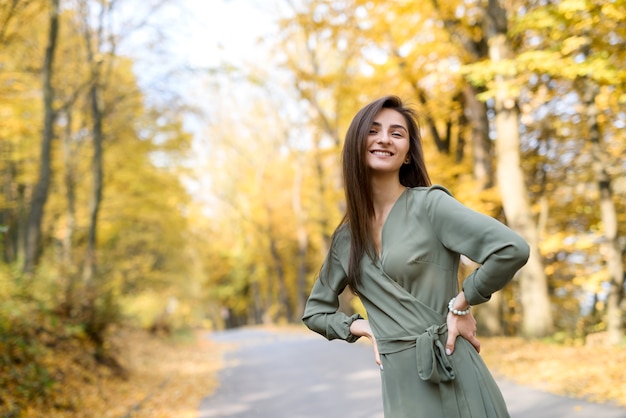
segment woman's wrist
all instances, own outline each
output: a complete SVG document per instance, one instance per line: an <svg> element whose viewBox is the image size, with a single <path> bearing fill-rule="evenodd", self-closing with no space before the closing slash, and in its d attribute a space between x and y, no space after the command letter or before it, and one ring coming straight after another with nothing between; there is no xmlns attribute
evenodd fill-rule
<svg viewBox="0 0 626 418"><path fill-rule="evenodd" d="M369 321L362 318L359 318L352 322L349 330L352 335L360 337L366 337L371 338L373 335L371 328L369 324Z"/></svg>
<svg viewBox="0 0 626 418"><path fill-rule="evenodd" d="M467 302L464 297L463 291L460 294L454 297L449 301L448 306L448 310L453 314L459 316L464 316L470 313L472 307Z"/></svg>

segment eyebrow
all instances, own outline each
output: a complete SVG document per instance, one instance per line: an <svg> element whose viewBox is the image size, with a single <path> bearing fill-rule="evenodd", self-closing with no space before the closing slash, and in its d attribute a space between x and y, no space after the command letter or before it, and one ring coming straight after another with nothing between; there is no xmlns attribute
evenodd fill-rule
<svg viewBox="0 0 626 418"><path fill-rule="evenodd" d="M391 128L398 129L398 128L403 130L406 132L408 132L407 128L402 125L398 124L394 124L389 127ZM382 127L382 124L378 122L374 121L373 123L372 121L372 126L381 127Z"/></svg>

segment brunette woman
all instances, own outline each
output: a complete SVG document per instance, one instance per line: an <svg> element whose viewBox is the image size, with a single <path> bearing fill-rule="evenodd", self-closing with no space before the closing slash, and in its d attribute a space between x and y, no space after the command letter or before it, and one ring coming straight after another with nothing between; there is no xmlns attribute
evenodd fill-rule
<svg viewBox="0 0 626 418"><path fill-rule="evenodd" d="M413 112L398 97L387 96L370 103L358 112L347 131L342 157L347 213L333 235L330 249L306 305L303 320L308 327L330 340L342 339L352 343L363 335L372 341L376 360L381 371L385 418L503 418L509 416L501 393L479 354L480 344L475 335L476 326L471 307L488 301L493 293L505 286L526 262L529 254L529 246L519 235L495 219L471 210L455 200L445 188L431 185L424 161L419 128ZM338 311L338 296L347 286L359 296L367 312L367 320L357 314L350 316ZM457 278L460 254L480 264L478 268L466 277L459 291Z"/></svg>

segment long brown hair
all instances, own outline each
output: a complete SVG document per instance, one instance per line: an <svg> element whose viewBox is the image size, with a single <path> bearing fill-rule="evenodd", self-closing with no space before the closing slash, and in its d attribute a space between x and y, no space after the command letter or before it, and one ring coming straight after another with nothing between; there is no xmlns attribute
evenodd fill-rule
<svg viewBox="0 0 626 418"><path fill-rule="evenodd" d="M345 224L349 225L351 242L347 283L353 293L358 294L357 288L361 278L360 263L365 253L374 260L376 258L371 235L370 223L374 215L374 210L369 168L366 163L367 143L368 135L375 117L384 108L392 109L400 113L405 119L409 134L409 148L410 162L401 167L399 175L400 184L407 187L431 186L424 160L419 125L414 111L403 103L399 97L390 95L378 99L363 107L354 117L346 134L342 155L342 160L345 196L347 208L344 217L333 235L333 241L338 229Z"/></svg>

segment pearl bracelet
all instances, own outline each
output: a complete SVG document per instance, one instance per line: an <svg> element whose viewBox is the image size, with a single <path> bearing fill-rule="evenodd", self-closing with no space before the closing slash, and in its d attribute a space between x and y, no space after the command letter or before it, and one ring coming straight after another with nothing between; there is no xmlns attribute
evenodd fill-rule
<svg viewBox="0 0 626 418"><path fill-rule="evenodd" d="M453 313L455 315L464 316L471 312L472 307L470 304L467 309L463 310L460 310L454 309L454 304L456 297L453 297L450 301L448 305L448 307L449 311Z"/></svg>

